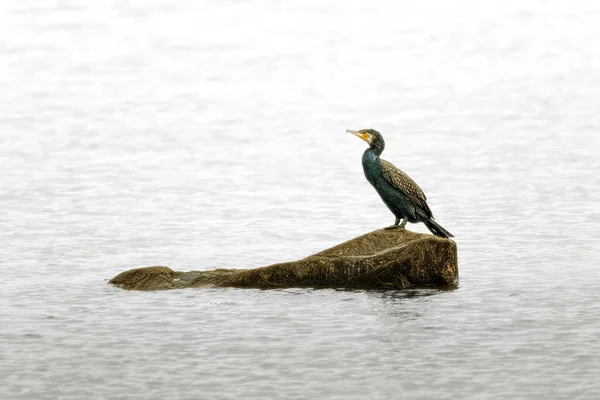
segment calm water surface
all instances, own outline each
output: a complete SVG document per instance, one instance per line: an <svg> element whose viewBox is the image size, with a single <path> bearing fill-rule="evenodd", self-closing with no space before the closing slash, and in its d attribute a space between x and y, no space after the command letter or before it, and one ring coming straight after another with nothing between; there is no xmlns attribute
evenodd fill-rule
<svg viewBox="0 0 600 400"><path fill-rule="evenodd" d="M287 5L264 1L4 1L0 6L0 234L0 399L402 399L600 399L600 158L600 24L600 5L592 2L544 1L502 1L341 2L305 1ZM156 264L183 270L228 267L247 268L299 258L393 222L393 218L363 177L360 160L365 144L344 130L368 127L383 131L388 146L384 156L410 174L423 187L438 221L457 236L461 279L458 290L375 291L203 289L148 293L126 292L107 285L107 280L125 269ZM421 224L409 228L426 232Z"/></svg>

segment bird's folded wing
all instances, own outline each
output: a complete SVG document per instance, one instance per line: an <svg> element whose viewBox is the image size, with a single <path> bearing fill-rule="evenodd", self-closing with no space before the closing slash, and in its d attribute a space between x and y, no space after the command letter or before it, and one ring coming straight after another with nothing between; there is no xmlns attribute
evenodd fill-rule
<svg viewBox="0 0 600 400"><path fill-rule="evenodd" d="M406 195L413 204L422 208L428 214L432 214L426 202L426 196L420 187L405 173L387 161L380 159L380 164L384 178L394 187Z"/></svg>

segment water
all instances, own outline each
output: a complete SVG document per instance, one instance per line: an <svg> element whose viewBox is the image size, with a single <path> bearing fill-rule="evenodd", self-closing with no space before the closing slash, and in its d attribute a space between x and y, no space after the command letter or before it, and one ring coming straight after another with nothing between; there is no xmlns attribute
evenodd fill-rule
<svg viewBox="0 0 600 400"><path fill-rule="evenodd" d="M600 98L600 5L590 2L544 1L387 3L305 1L293 5L258 1L164 1L92 2L24 0L0 4L0 266L3 277L0 293L0 399L176 398L181 399L597 399L600 395L600 253L600 162L599 158ZM382 130L388 146L383 156L410 174L424 189L438 221L457 236L461 281L458 290L369 291L201 289L150 293L126 292L107 285L107 280L123 270L150 265L168 265L177 270L252 267L296 259L393 222L392 217L362 175L360 159L365 143L343 131L369 127ZM409 228L426 232L421 224Z"/></svg>

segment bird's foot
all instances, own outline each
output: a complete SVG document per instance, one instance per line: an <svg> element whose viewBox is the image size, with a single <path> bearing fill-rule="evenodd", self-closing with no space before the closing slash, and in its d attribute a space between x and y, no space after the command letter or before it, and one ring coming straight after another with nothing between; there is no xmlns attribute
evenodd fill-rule
<svg viewBox="0 0 600 400"><path fill-rule="evenodd" d="M393 225L383 228L385 230L392 230L397 229L404 228L403 226L397 225Z"/></svg>

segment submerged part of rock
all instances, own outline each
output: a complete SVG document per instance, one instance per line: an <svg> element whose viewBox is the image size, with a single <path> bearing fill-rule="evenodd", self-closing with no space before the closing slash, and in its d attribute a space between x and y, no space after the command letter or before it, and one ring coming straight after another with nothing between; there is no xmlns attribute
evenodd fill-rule
<svg viewBox="0 0 600 400"><path fill-rule="evenodd" d="M159 290L189 288L207 286L269 289L273 288L312 287L349 289L353 288L370 289L401 289L413 286L454 286L458 281L457 247L454 241L401 229L393 230L377 230L297 261L281 263L254 269L219 269L207 271L176 272L167 267L158 266L128 270L114 277L108 282L126 290Z"/></svg>

